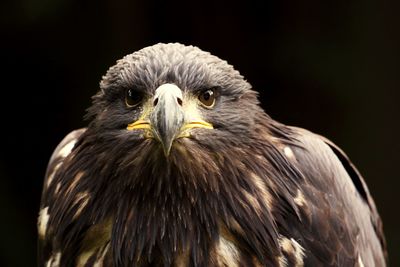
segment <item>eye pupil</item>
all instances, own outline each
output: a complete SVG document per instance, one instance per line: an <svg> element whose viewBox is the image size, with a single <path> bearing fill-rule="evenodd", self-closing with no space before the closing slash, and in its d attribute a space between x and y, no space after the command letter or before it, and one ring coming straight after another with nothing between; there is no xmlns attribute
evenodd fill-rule
<svg viewBox="0 0 400 267"><path fill-rule="evenodd" d="M215 95L213 90L211 89L205 91L199 95L199 99L202 104L207 107L212 107L214 105L215 101Z"/></svg>
<svg viewBox="0 0 400 267"><path fill-rule="evenodd" d="M143 98L143 95L140 93L132 89L128 89L126 95L126 104L130 107L135 106L139 104Z"/></svg>

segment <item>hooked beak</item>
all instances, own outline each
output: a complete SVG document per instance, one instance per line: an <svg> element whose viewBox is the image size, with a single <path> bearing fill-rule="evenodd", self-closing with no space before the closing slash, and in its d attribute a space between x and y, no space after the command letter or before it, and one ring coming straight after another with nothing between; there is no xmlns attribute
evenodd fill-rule
<svg viewBox="0 0 400 267"><path fill-rule="evenodd" d="M148 120L139 120L128 125L127 130L144 129L150 130L151 134L149 136L158 140L162 145L165 156L167 157L170 153L172 145L175 139L190 136L187 130L194 128L201 128L214 129L211 124L200 119L191 120L188 122L185 121L185 114L183 106L183 101L182 92L180 88L173 84L164 84L156 89L152 104L153 106L153 110L150 115Z"/></svg>
<svg viewBox="0 0 400 267"><path fill-rule="evenodd" d="M164 151L165 155L169 155L172 145L172 143L176 137L184 123L184 113L182 107L182 91L176 86L172 84L165 84L156 89L156 90L153 102L154 108L153 112L150 116L150 122L154 128L153 133L163 146Z"/></svg>

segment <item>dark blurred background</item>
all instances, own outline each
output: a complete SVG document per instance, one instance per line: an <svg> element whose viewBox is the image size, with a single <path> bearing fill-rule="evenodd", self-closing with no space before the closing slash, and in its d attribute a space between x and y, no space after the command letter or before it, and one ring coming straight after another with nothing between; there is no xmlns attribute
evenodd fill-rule
<svg viewBox="0 0 400 267"><path fill-rule="evenodd" d="M364 175L381 214L388 243L391 266L400 266L399 173L399 88L400 84L399 65L400 31L399 6L384 0L291 1L227 2L187 1L143 1L18 0L1 2L0 16L1 94L0 117L2 138L0 169L0 266L36 266L36 221L46 164L57 143L71 130L85 126L82 117L90 103L90 96L97 92L100 78L116 60L129 53L158 42L178 42L195 45L224 59L235 66L259 92L263 107L274 118L285 123L306 128L329 137L345 150Z"/></svg>

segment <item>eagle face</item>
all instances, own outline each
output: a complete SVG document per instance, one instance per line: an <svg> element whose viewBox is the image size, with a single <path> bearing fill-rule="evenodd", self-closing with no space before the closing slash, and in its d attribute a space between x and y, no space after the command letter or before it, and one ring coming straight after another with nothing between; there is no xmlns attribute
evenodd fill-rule
<svg viewBox="0 0 400 267"><path fill-rule="evenodd" d="M300 128L290 127L273 120L259 106L257 94L238 72L226 62L195 47L178 44L157 44L124 57L106 73L87 113L89 127L71 132L56 148L49 163L44 184L38 223L40 266L180 266L385 266L385 242L380 218L364 180L345 154L329 140Z"/></svg>
<svg viewBox="0 0 400 267"><path fill-rule="evenodd" d="M224 145L227 141L234 145L250 137L255 117L259 111L256 94L240 74L224 61L197 48L178 44L160 44L139 51L131 55L126 56L110 69L101 82L101 90L94 98L94 104L89 110L89 117L94 119L91 126L96 128L99 135L114 136L115 140L110 142L124 142L128 146L135 146L139 141L151 146L152 153L162 153L165 157L183 150L188 146L196 145L205 149L211 142L215 145Z"/></svg>

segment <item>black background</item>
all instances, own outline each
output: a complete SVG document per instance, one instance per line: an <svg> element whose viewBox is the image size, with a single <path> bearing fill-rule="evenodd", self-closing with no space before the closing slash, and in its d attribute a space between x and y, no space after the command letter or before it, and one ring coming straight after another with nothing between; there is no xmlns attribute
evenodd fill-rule
<svg viewBox="0 0 400 267"><path fill-rule="evenodd" d="M399 90L400 80L398 69L400 41L398 12L400 7L385 0L287 1L231 2L181 1L145 1L20 0L2 2L0 12L1 98L0 119L2 136L0 170L0 266L36 266L36 221L45 168L52 151L60 140L71 130L85 126L82 117L90 103L90 96L96 93L102 74L122 56L158 42L178 42L195 45L216 55L234 65L259 92L264 109L274 118L287 124L303 127L326 136L343 148L364 175L383 219L392 266L400 266L399 173Z"/></svg>

